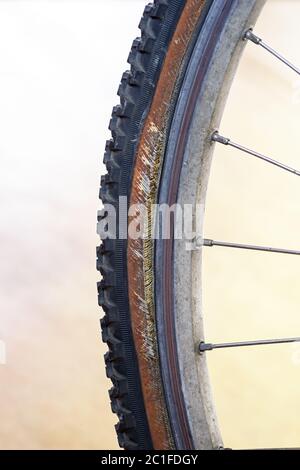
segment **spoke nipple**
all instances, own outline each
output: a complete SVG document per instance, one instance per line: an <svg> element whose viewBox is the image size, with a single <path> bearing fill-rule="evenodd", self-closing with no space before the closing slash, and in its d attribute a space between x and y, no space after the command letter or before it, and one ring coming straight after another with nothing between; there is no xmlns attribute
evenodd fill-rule
<svg viewBox="0 0 300 470"><path fill-rule="evenodd" d="M199 249L205 246L208 247L213 247L215 243L214 240L210 239L203 238L202 236L198 236L200 237L195 237L193 241L193 245L195 250Z"/></svg>
<svg viewBox="0 0 300 470"><path fill-rule="evenodd" d="M249 40L254 43L258 45L262 42L262 39L257 36L254 34L252 29L250 29L245 32L243 40Z"/></svg>
<svg viewBox="0 0 300 470"><path fill-rule="evenodd" d="M201 343L200 341L199 348L199 353L201 354L205 352L206 351L214 350L213 349L213 344L209 343L205 343L203 340Z"/></svg>
<svg viewBox="0 0 300 470"><path fill-rule="evenodd" d="M211 139L212 141L220 143L224 145L228 145L230 141L231 140L225 137L220 135L218 131L215 131L212 135Z"/></svg>
<svg viewBox="0 0 300 470"><path fill-rule="evenodd" d="M207 246L210 247L214 246L214 240L210 239L203 239L203 246Z"/></svg>
<svg viewBox="0 0 300 470"><path fill-rule="evenodd" d="M204 243L203 237L201 236L199 236L194 238L194 245L195 249L197 249L203 247Z"/></svg>

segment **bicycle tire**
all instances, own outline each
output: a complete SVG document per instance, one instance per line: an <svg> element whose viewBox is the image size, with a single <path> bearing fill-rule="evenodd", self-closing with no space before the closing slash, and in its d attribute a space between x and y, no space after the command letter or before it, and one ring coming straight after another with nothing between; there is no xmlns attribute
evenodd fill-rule
<svg viewBox="0 0 300 470"><path fill-rule="evenodd" d="M119 206L119 196L126 196L131 203L175 203L188 179L183 170L184 150L200 90L200 85L205 82L214 63L222 35L233 36L232 46L219 72L219 81L211 92L211 101L215 105L206 116L207 122L203 153L209 154L207 161L211 160L211 149L206 137L220 119L225 99L243 47L240 36L242 31L254 23L263 5L264 0L158 0L146 6L140 25L141 38L134 40L128 61L132 68L124 74L119 88L120 104L114 108L109 126L113 138L107 142L104 160L108 173L101 178L100 197L105 207L97 217L102 227L108 218L107 203L116 207L118 228L124 215ZM120 446L126 449L209 449L222 447L222 441L218 430L206 372L200 378L204 384L200 390L200 411L192 415L191 392L186 384L189 380L184 370L190 354L178 352L178 328L187 329L175 319L178 301L185 310L191 308L180 300L180 288L184 298L189 297L182 284L182 273L174 264L174 258L190 269L193 262L191 255L183 255L182 246L172 239L156 241L126 238L120 235L115 239L99 229L103 242L97 249L97 268L103 277L98 286L99 304L106 313L101 322L103 340L110 347L105 356L107 376L114 382L110 394L112 409L119 419L116 429ZM198 86L192 85L198 73L192 68L201 62L201 75ZM183 116L188 107L189 115L184 127ZM185 336L194 342L193 332L189 330ZM201 358L201 370L206 370L205 359ZM190 348L195 355L194 343ZM195 390L196 380L190 388ZM195 176L194 186L199 182Z"/></svg>

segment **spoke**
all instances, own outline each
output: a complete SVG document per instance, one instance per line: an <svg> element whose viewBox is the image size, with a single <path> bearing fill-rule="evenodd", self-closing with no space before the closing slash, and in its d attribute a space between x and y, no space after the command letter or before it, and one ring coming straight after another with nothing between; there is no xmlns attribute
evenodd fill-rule
<svg viewBox="0 0 300 470"><path fill-rule="evenodd" d="M229 248L233 248L249 250L276 253L296 255L300 255L300 251L296 250L285 249L261 246L242 244L228 242L212 240L213 239L203 239L199 238L196 243L197 247L201 246L205 246L210 247L217 246Z"/></svg>
<svg viewBox="0 0 300 470"><path fill-rule="evenodd" d="M219 349L239 347L258 346L264 345L283 344L291 343L300 342L300 337L295 337L293 338L275 339L265 340L247 341L243 342L221 343L217 344L201 342L199 348L200 353L207 351L210 351L215 349Z"/></svg>
<svg viewBox="0 0 300 470"><path fill-rule="evenodd" d="M245 153L260 159L264 161L296 175L300 177L300 171L299 171L284 164L264 155L253 150L247 148L239 144L232 141L228 138L221 135L216 130L212 135L211 139L215 142L220 143L224 145L228 145L237 149Z"/></svg>
<svg viewBox="0 0 300 470"><path fill-rule="evenodd" d="M252 29L250 29L245 33L244 38L248 40L249 40L255 44L260 46L262 47L282 62L294 71L299 75L300 75L300 69L294 65L285 58L280 54L264 42L261 38L257 36L253 33Z"/></svg>

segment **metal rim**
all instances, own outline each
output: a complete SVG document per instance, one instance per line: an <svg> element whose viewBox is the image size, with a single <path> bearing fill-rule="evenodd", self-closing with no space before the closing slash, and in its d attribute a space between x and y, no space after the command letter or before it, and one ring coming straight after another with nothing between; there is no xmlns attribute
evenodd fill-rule
<svg viewBox="0 0 300 470"><path fill-rule="evenodd" d="M169 145L165 156L164 169L160 190L159 203L166 203L170 206L177 201L181 206L188 204L205 206L205 199L213 148L211 144L211 136L218 127L233 78L245 44L243 40L244 34L255 22L265 2L264 0L224 1L213 4L192 56L174 116L169 139ZM201 249L188 251L186 247L186 240L159 240L156 244L156 310L159 334L160 338L168 338L173 334L173 341L161 341L160 352L163 378L171 422L178 448L182 448L180 437L181 430L174 409L177 405L173 390L174 378L169 366L171 356L175 353L178 364L185 410L187 415L194 448L199 449L221 448L223 444L214 407L205 355L199 355L199 342L204 341L203 316L201 301Z"/></svg>

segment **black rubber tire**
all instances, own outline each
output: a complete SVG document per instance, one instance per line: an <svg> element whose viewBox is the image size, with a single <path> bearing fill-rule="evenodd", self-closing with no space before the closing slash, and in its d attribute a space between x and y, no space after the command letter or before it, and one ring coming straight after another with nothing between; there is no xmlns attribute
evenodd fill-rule
<svg viewBox="0 0 300 470"><path fill-rule="evenodd" d="M108 173L101 178L100 198L104 204L108 203L117 206L119 196L130 196L132 165L139 134L151 102L162 64L170 41L186 0L158 0L146 6L140 23L141 37L134 40L128 59L131 69L123 74L118 93L120 97L120 104L114 107L109 127L113 138L106 143L104 161ZM98 302L106 314L101 321L103 341L109 346L109 351L105 354L106 372L114 385L109 392L112 410L118 417L119 421L116 428L120 447L130 450L147 449L153 448L144 405L136 355L131 330L127 283L126 240L105 239L97 249L97 268L103 278L98 284ZM98 213L98 221L106 217L107 213L103 210Z"/></svg>

